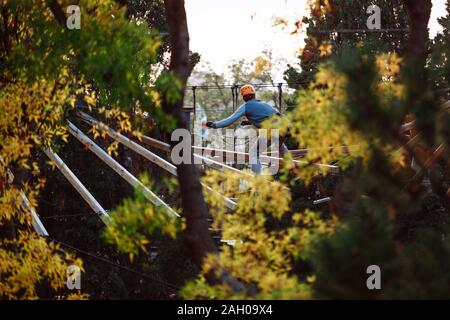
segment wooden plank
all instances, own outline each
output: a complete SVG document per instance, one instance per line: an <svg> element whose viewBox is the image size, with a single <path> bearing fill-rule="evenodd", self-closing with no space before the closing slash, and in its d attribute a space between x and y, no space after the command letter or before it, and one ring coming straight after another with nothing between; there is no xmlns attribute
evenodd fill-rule
<svg viewBox="0 0 450 320"><path fill-rule="evenodd" d="M153 138L143 135L142 138L142 142L148 145L166 152L169 153L171 152L171 148L170 144L165 143Z"/></svg>

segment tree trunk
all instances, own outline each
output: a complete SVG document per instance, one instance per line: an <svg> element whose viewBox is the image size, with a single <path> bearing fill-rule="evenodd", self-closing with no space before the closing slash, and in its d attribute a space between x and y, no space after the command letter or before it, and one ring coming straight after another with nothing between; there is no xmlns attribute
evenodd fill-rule
<svg viewBox="0 0 450 320"><path fill-rule="evenodd" d="M432 6L431 0L403 0L409 16L410 20L410 28L408 40L407 44L405 48L405 56L412 56L421 57L425 58L428 52L429 36L428 23L430 18Z"/></svg>
<svg viewBox="0 0 450 320"><path fill-rule="evenodd" d="M181 164L177 166L179 183L182 200L183 211L187 226L184 235L184 240L190 252L194 262L200 267L207 252L214 251L215 247L209 233L207 219L208 209L203 197L199 176L193 164ZM182 128L187 129L183 108L184 92L186 83L191 71L189 57L189 36L185 9L184 4L184 0L164 0L169 28L169 40L171 53L170 70L181 82L180 94L182 98L175 102L163 101L163 107L166 112L174 116L177 120L178 128Z"/></svg>
<svg viewBox="0 0 450 320"><path fill-rule="evenodd" d="M427 90L423 90L426 88L427 77L425 67L429 46L429 36L428 23L430 18L432 5L431 0L403 0L409 16L410 24L410 28L407 43L404 52L405 64L403 74L404 81L407 87L407 97L409 106L411 111L416 112L424 102L425 97Z"/></svg>
<svg viewBox="0 0 450 320"><path fill-rule="evenodd" d="M409 110L415 113L417 126L424 137L428 145L426 148L431 153L435 149L433 146L436 142L434 133L439 107L435 100L427 83L428 80L426 68L426 61L429 51L429 32L428 25L431 14L432 4L431 0L403 0L409 16L410 22L410 28L408 40L404 53L405 63L403 75L404 81L407 87L407 99ZM432 166L429 170L429 175L433 191L440 196L446 206L449 207L449 194L450 190L446 190L438 166ZM423 170L427 169L422 162L425 162L429 155L423 155L413 149L409 151L421 165Z"/></svg>

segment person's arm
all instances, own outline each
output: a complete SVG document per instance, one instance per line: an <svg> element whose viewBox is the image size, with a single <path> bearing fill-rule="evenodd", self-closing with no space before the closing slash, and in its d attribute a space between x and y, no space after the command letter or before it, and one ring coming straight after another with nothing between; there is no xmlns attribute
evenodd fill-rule
<svg viewBox="0 0 450 320"><path fill-rule="evenodd" d="M213 128L221 128L226 127L232 124L238 120L240 118L245 115L245 104L243 104L230 116L227 118L213 123Z"/></svg>

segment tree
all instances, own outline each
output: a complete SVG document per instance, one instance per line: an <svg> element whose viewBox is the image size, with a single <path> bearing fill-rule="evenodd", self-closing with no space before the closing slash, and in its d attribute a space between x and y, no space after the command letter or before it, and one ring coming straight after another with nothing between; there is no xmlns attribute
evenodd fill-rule
<svg viewBox="0 0 450 320"><path fill-rule="evenodd" d="M448 81L450 73L449 54L447 49L448 49L450 41L450 16L449 12L450 12L449 2L447 0L447 15L439 19L439 22L443 29L442 33L437 34L431 46L431 56L426 66L430 69L429 74L433 76L434 84L436 91L444 97L448 99L450 98L449 83Z"/></svg>
<svg viewBox="0 0 450 320"><path fill-rule="evenodd" d="M183 109L183 104L184 90L186 83L191 71L189 60L189 36L184 5L184 0L165 0L167 19L169 26L169 38L171 54L170 67L171 76L175 77L177 86L174 90L165 92L163 98L163 107L165 111L176 119L178 128L182 128L187 129ZM207 222L208 210L203 198L202 189L196 169L191 160L191 164L181 164L177 166L178 178L182 200L183 211L186 222L186 229L184 235L187 246L191 251L193 260L197 265L201 265L203 259L208 252L215 250L210 234L208 232L208 224Z"/></svg>
<svg viewBox="0 0 450 320"><path fill-rule="evenodd" d="M352 172L336 190L335 198L339 200L337 214L342 217L343 227L337 228L335 234L329 238L324 238L315 251L314 263L317 274L315 292L319 297L348 298L414 298L448 297L449 293L442 279L448 279L448 273L438 260L449 258L448 241L442 238L442 234L448 234L447 222L448 200L444 192L431 192L421 182L424 176L423 167L415 171L400 158L394 159L400 155L423 159L416 145L412 147L397 131L407 113L415 113L423 139L419 144L425 149L433 149L446 138L433 128L441 121L425 67L428 44L427 25L431 10L431 1L405 2L411 21L410 37L404 52L403 60L382 59L378 73L371 66L374 61L366 51L358 52L349 48L336 58L338 70L343 73L341 86L345 89L344 103L340 105L336 100L333 104L347 120L343 120L362 140L359 147L367 150L359 155L363 161L352 166ZM374 264L380 266L383 274L383 291L368 291L363 280L369 276L365 274L366 267ZM320 84L330 87L326 80L330 75L328 70L321 70L329 75L325 77L319 73ZM448 171L448 152L442 158L443 173ZM448 173L438 183L442 188L434 187L430 190L442 189L448 182ZM395 77L376 89L373 83ZM386 150L399 151L386 154ZM426 258L418 258L426 252ZM310 95L304 94L302 100ZM309 130L303 127L303 133Z"/></svg>
<svg viewBox="0 0 450 320"><path fill-rule="evenodd" d="M33 206L37 208L39 191L43 190L45 180L42 173L47 172L45 159L42 155L42 148L52 146L56 149L69 138L65 128L66 117L77 102L94 108L97 103L115 110L115 115L119 115L117 119L127 121L128 117L119 111L118 105L125 110L133 103L151 112L155 104L154 95L148 87L152 67L156 63L161 42L146 25L125 19L125 10L112 1L81 1L77 4L82 8L83 22L80 30L70 30L66 28L65 6L56 1L11 1L3 0L0 18L2 23L0 59L2 71L0 87L2 122L0 132L0 152L2 160L0 174L3 186L1 196L3 218L1 222L1 243L0 248L4 263L0 269L2 284L0 296L10 298L26 298L68 296L65 284L67 266L72 263L81 265L81 261L65 252L50 240L38 238L31 229L30 214L20 209L20 190L24 191ZM8 183L8 169L15 175L14 182ZM133 62L128 61L130 56L134 57ZM43 214L51 216L51 211ZM43 261L49 262L44 267Z"/></svg>
<svg viewBox="0 0 450 320"><path fill-rule="evenodd" d="M444 133L434 128L448 128L447 112L437 112L436 103L424 62L428 46L426 33L431 1L405 2L411 22L410 32L418 32L418 39L411 35L401 58L397 52L378 53L367 40L359 47L345 45L318 68L315 79L309 86L309 90L299 90L298 105L281 124L283 132L287 131L304 146L311 148L305 158L306 164L300 168L287 168L285 174L292 179L301 179L308 185L317 174L317 168L311 164L318 161L339 163L344 171L333 191L334 205L331 210L293 211L288 196L278 194L284 188L271 187L269 192L257 182L248 182L249 190L244 190L228 175L213 175L206 181L219 183L230 196L239 196L237 213L225 216L218 208L212 211L226 237L239 239L233 248L224 248L220 254L209 256L203 270L228 271L243 283L242 287L233 287L226 284L210 285L201 278L186 287L182 292L187 297L254 298L270 297L293 298L311 297L322 298L447 298L450 293L446 285L450 275L440 261L449 259L448 196L435 190L447 190L449 182L448 167L449 151L445 151L438 160L432 160L428 152L423 163L436 161L441 167L441 179L431 183L440 185L429 189L422 181L426 175L424 167L411 168L406 160L412 156L416 159L421 158L418 148L433 149L446 139ZM417 146L398 133L405 116L414 112L418 128L424 137ZM365 272L373 264L382 269L382 290L369 290L365 284L369 275ZM347 151L337 148L329 147L347 145ZM210 204L217 204L218 200L209 199ZM288 268L288 272L281 272L279 268ZM258 193L257 200L251 197Z"/></svg>
<svg viewBox="0 0 450 320"><path fill-rule="evenodd" d="M300 63L300 73L295 66L289 66L285 73L285 78L292 88L307 88L314 78L320 63L326 60L330 53L338 54L345 45L357 45L370 42L376 52L402 52L404 44L404 33L400 30L408 28L408 20L401 0L389 1L372 1L360 0L356 1L342 0L335 0L324 2L312 2L310 8L311 16L304 18L296 23L299 29L306 25L306 36L305 45L299 57ZM370 5L378 5L381 9L381 29L398 29L398 31L374 32L367 32L366 22L369 16L366 11Z"/></svg>

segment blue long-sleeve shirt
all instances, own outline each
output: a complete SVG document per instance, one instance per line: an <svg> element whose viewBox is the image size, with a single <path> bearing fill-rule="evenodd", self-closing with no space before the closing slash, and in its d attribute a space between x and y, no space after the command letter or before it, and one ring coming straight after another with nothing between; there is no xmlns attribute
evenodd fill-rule
<svg viewBox="0 0 450 320"><path fill-rule="evenodd" d="M259 101L261 100L252 99L241 105L232 115L227 118L220 121L214 122L213 127L216 128L221 128L226 127L232 124L237 121L240 117L246 116L249 122L256 127L260 128L263 121L275 114L280 115L282 114L278 110L266 103Z"/></svg>

